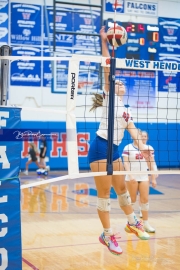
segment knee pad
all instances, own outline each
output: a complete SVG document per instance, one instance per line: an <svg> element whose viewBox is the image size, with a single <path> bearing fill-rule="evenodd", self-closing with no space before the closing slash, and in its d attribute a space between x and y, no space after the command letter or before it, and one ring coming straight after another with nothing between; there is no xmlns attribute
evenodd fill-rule
<svg viewBox="0 0 180 270"><path fill-rule="evenodd" d="M131 205L131 200L128 190L126 193L118 195L118 199L120 207L124 206Z"/></svg>
<svg viewBox="0 0 180 270"><path fill-rule="evenodd" d="M112 209L111 208L110 198L97 198L97 209L100 211L105 212L109 211L108 212Z"/></svg>
<svg viewBox="0 0 180 270"><path fill-rule="evenodd" d="M140 204L142 212L143 211L148 211L149 209L149 203L148 202L146 203L142 203Z"/></svg>

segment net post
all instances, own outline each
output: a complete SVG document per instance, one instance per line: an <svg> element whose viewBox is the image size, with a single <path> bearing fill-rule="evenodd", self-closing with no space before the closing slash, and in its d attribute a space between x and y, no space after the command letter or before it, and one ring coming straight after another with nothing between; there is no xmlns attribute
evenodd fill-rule
<svg viewBox="0 0 180 270"><path fill-rule="evenodd" d="M0 100L0 105L4 105L3 106L7 105L8 85L9 73L9 60L5 59L4 59L2 60L1 61L1 66L0 83L0 93L1 91ZM7 45L3 45L0 49L0 56L10 56L11 54L11 48Z"/></svg>
<svg viewBox="0 0 180 270"><path fill-rule="evenodd" d="M68 174L69 176L73 174L79 174L78 152L77 139L77 134L76 119L75 112L77 95L78 87L79 67L79 63L80 61L75 58L72 57L69 61L68 80L67 91L66 110L67 108L66 125L67 142L68 164Z"/></svg>
<svg viewBox="0 0 180 270"><path fill-rule="evenodd" d="M111 56L110 63L110 72L109 79L110 85L109 98L109 102L108 121L108 142L107 161L107 175L112 175L113 173L113 147L114 129L114 112L115 94L115 74L116 62L116 58L112 57Z"/></svg>

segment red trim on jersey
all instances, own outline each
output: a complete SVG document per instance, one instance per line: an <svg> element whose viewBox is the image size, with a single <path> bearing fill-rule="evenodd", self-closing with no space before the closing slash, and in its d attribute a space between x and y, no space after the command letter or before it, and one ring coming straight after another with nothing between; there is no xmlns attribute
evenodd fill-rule
<svg viewBox="0 0 180 270"><path fill-rule="evenodd" d="M124 151L123 154L129 155L129 152Z"/></svg>

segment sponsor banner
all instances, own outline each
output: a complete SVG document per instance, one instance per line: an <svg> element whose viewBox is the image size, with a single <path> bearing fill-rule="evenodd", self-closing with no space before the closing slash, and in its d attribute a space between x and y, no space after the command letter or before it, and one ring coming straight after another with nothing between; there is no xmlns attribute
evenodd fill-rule
<svg viewBox="0 0 180 270"><path fill-rule="evenodd" d="M116 78L122 80L126 88L126 93L123 100L124 104L128 104L131 108L132 112L140 114L145 113L147 114L147 112L150 114L156 112L156 86L155 88L156 82L156 76L155 72L149 71L124 70L117 70L116 73Z"/></svg>
<svg viewBox="0 0 180 270"><path fill-rule="evenodd" d="M8 44L8 1L6 0L1 0L0 3L0 46L1 44L3 45Z"/></svg>
<svg viewBox="0 0 180 270"><path fill-rule="evenodd" d="M72 35L64 34L63 34L63 31L72 31L73 27L74 21L72 17L73 16L71 12L72 9L67 7L63 7L58 10L58 8L56 8L56 13L55 17L56 25L56 31L58 31L62 32L62 33L57 33L55 37L56 39L56 46L71 47L73 46L74 42L74 38ZM53 15L53 7L51 6L47 6L48 22L49 23L48 27L49 33L49 38L48 35L48 34L46 22L44 22L44 45L49 45L49 41L48 38L50 39L51 46L53 43L53 31L54 27L53 20L54 20Z"/></svg>
<svg viewBox="0 0 180 270"><path fill-rule="evenodd" d="M168 123L170 124L158 123L156 118L152 123L147 123L146 119L145 119L144 123L135 123L139 128L148 132L150 139L149 144L155 148L156 155L156 159L158 163L158 166L165 166L169 167L178 166L178 158L169 160L169 152L172 148L177 150L177 141L173 140L169 141L168 138L172 138L174 136L174 131L180 132L180 125L177 126L177 123ZM52 137L52 140L47 140L47 165L49 165L52 170L54 169L63 170L63 169L67 170L67 141L66 126L66 122L40 122L29 121L25 122L22 122L22 128L30 130L34 128L39 129L39 128L46 129L48 133L54 133L54 131L58 134ZM96 121L92 122L77 122L77 141L78 149L79 169L89 169L89 163L87 158L90 145L96 136L96 132L99 126L99 122ZM21 141L22 145L21 159L21 169L25 169L25 164L29 158L26 157L28 153L28 141ZM125 131L125 135L123 140L119 147L119 151L121 155L123 149L131 140L131 139L127 131ZM160 137L164 138L163 148L161 149L157 138L162 138ZM29 167L30 170L34 170L38 167L34 164L30 164ZM35 144L37 145L37 149L40 149L40 144L39 140L35 140ZM92 117L96 118L96 113L93 114ZM61 128L57 133L57 127ZM147 116L147 109L145 114ZM167 148L166 145L166 140L167 142Z"/></svg>
<svg viewBox="0 0 180 270"><path fill-rule="evenodd" d="M135 1L133 1L125 0L125 13L136 15L143 16L158 16L158 4L154 2Z"/></svg>
<svg viewBox="0 0 180 270"><path fill-rule="evenodd" d="M108 12L114 12L115 10L115 0L105 0L105 11ZM117 11L119 13L124 13L124 0L117 0L116 12Z"/></svg>
<svg viewBox="0 0 180 270"><path fill-rule="evenodd" d="M50 61L43 61L43 86L46 87L51 87L52 85L52 70L53 60L52 62ZM43 56L45 57L52 56L51 53L49 49L44 49L44 51Z"/></svg>
<svg viewBox="0 0 180 270"><path fill-rule="evenodd" d="M6 140L3 136L3 132L6 132L6 130L15 129L20 129L21 127L21 120L20 115L21 109L17 108L10 108L6 107L8 108L1 108L0 111L0 179L5 179L18 176L20 167L20 160L21 142L18 140L10 141L6 141Z"/></svg>
<svg viewBox="0 0 180 270"><path fill-rule="evenodd" d="M11 76L10 81L11 85L26 86L41 86L41 61L29 60L21 60L17 61L13 61L11 64ZM40 48L24 46L19 47L15 46L12 49L12 55L15 56L41 56L41 50Z"/></svg>
<svg viewBox="0 0 180 270"><path fill-rule="evenodd" d="M41 6L37 5L33 5L16 3L11 3L11 43L14 44L38 45L42 45L41 28Z"/></svg>
<svg viewBox="0 0 180 270"><path fill-rule="evenodd" d="M74 21L76 22L74 25L74 31L78 33L83 33L85 34L83 35L75 35L74 42L74 47L77 48L93 50L97 52L101 52L100 41L100 37L98 36L88 36L84 35L87 33L90 33L99 34L99 33L101 26L101 14L99 10L94 10L96 9L91 10L83 9L76 9L77 13L75 11L74 16Z"/></svg>
<svg viewBox="0 0 180 270"><path fill-rule="evenodd" d="M81 94L85 94L95 92L100 89L100 83L101 85L100 78L100 64L86 61L80 61L79 71L78 86L78 93ZM100 55L100 53L92 52L94 51L78 50L74 50L74 54L87 55Z"/></svg>
<svg viewBox="0 0 180 270"><path fill-rule="evenodd" d="M51 87L53 93L62 93L67 92L68 75L68 71L69 61L44 61L43 64L43 86L46 87ZM71 48L61 47L62 48L57 48L56 55L57 57L62 55L66 57L67 55L67 57L72 55L73 51ZM48 50L50 49L45 49L44 52L44 56L48 56L52 53ZM53 77L52 74L52 64L53 66L53 71L55 75Z"/></svg>
<svg viewBox="0 0 180 270"><path fill-rule="evenodd" d="M90 11L89 9L76 9L78 8L73 9L66 7L64 7L58 10L57 8L55 19L56 21L56 31L62 32L56 34L56 46L66 47L70 48L75 47L77 48L92 49L100 52L100 38L91 36L82 35L78 35L78 34L74 36L69 34L63 34L64 31L84 33L92 33L98 34L100 30L101 24L101 14L99 10L94 9ZM53 17L53 7L49 6L47 8L49 28L49 40L48 39L48 35L47 26L44 22L44 45L49 45L49 41L52 46L53 38L53 28L54 30L53 22L54 18Z"/></svg>
<svg viewBox="0 0 180 270"><path fill-rule="evenodd" d="M0 220L1 224L0 237L0 258L1 256L0 265L0 269L5 270L18 269L22 269L21 235L20 204L20 183L18 178L14 179L15 180L0 181ZM11 154L13 156L17 155L20 160L19 152L12 151ZM1 177L1 170L0 171L0 179ZM5 168L1 168L4 170L7 170Z"/></svg>
<svg viewBox="0 0 180 270"><path fill-rule="evenodd" d="M173 72L166 70L168 71L159 71L158 74L158 91L167 92L180 92L179 82L180 80L180 72L176 71L177 72ZM180 66L180 55L176 55L160 54L159 57L159 59L164 61L164 60L168 62L173 61L175 61L179 63Z"/></svg>
<svg viewBox="0 0 180 270"><path fill-rule="evenodd" d="M159 26L160 36L159 49L159 53L174 54L180 54L180 19L166 18L159 18Z"/></svg>
<svg viewBox="0 0 180 270"><path fill-rule="evenodd" d="M145 70L154 71L164 71L179 72L180 70L180 63L173 61L174 62L164 61L153 61L143 60L125 59L116 59L116 68L129 69ZM102 66L109 66L110 60L109 58L106 58L102 59Z"/></svg>

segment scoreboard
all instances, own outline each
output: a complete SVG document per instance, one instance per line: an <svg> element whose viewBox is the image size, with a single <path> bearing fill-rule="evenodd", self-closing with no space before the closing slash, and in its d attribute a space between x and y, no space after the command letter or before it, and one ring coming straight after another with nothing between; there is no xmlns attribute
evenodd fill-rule
<svg viewBox="0 0 180 270"><path fill-rule="evenodd" d="M156 25L152 25L141 23L123 22L119 22L118 20L117 24L122 26L126 29L128 37L128 39L127 43L119 48L116 49L116 57L119 58L136 59L149 60L153 61L158 59L159 34L159 27ZM105 21L106 29L107 31L108 28L113 26L114 24L112 19L109 19ZM109 47L110 51L112 48L110 45Z"/></svg>

